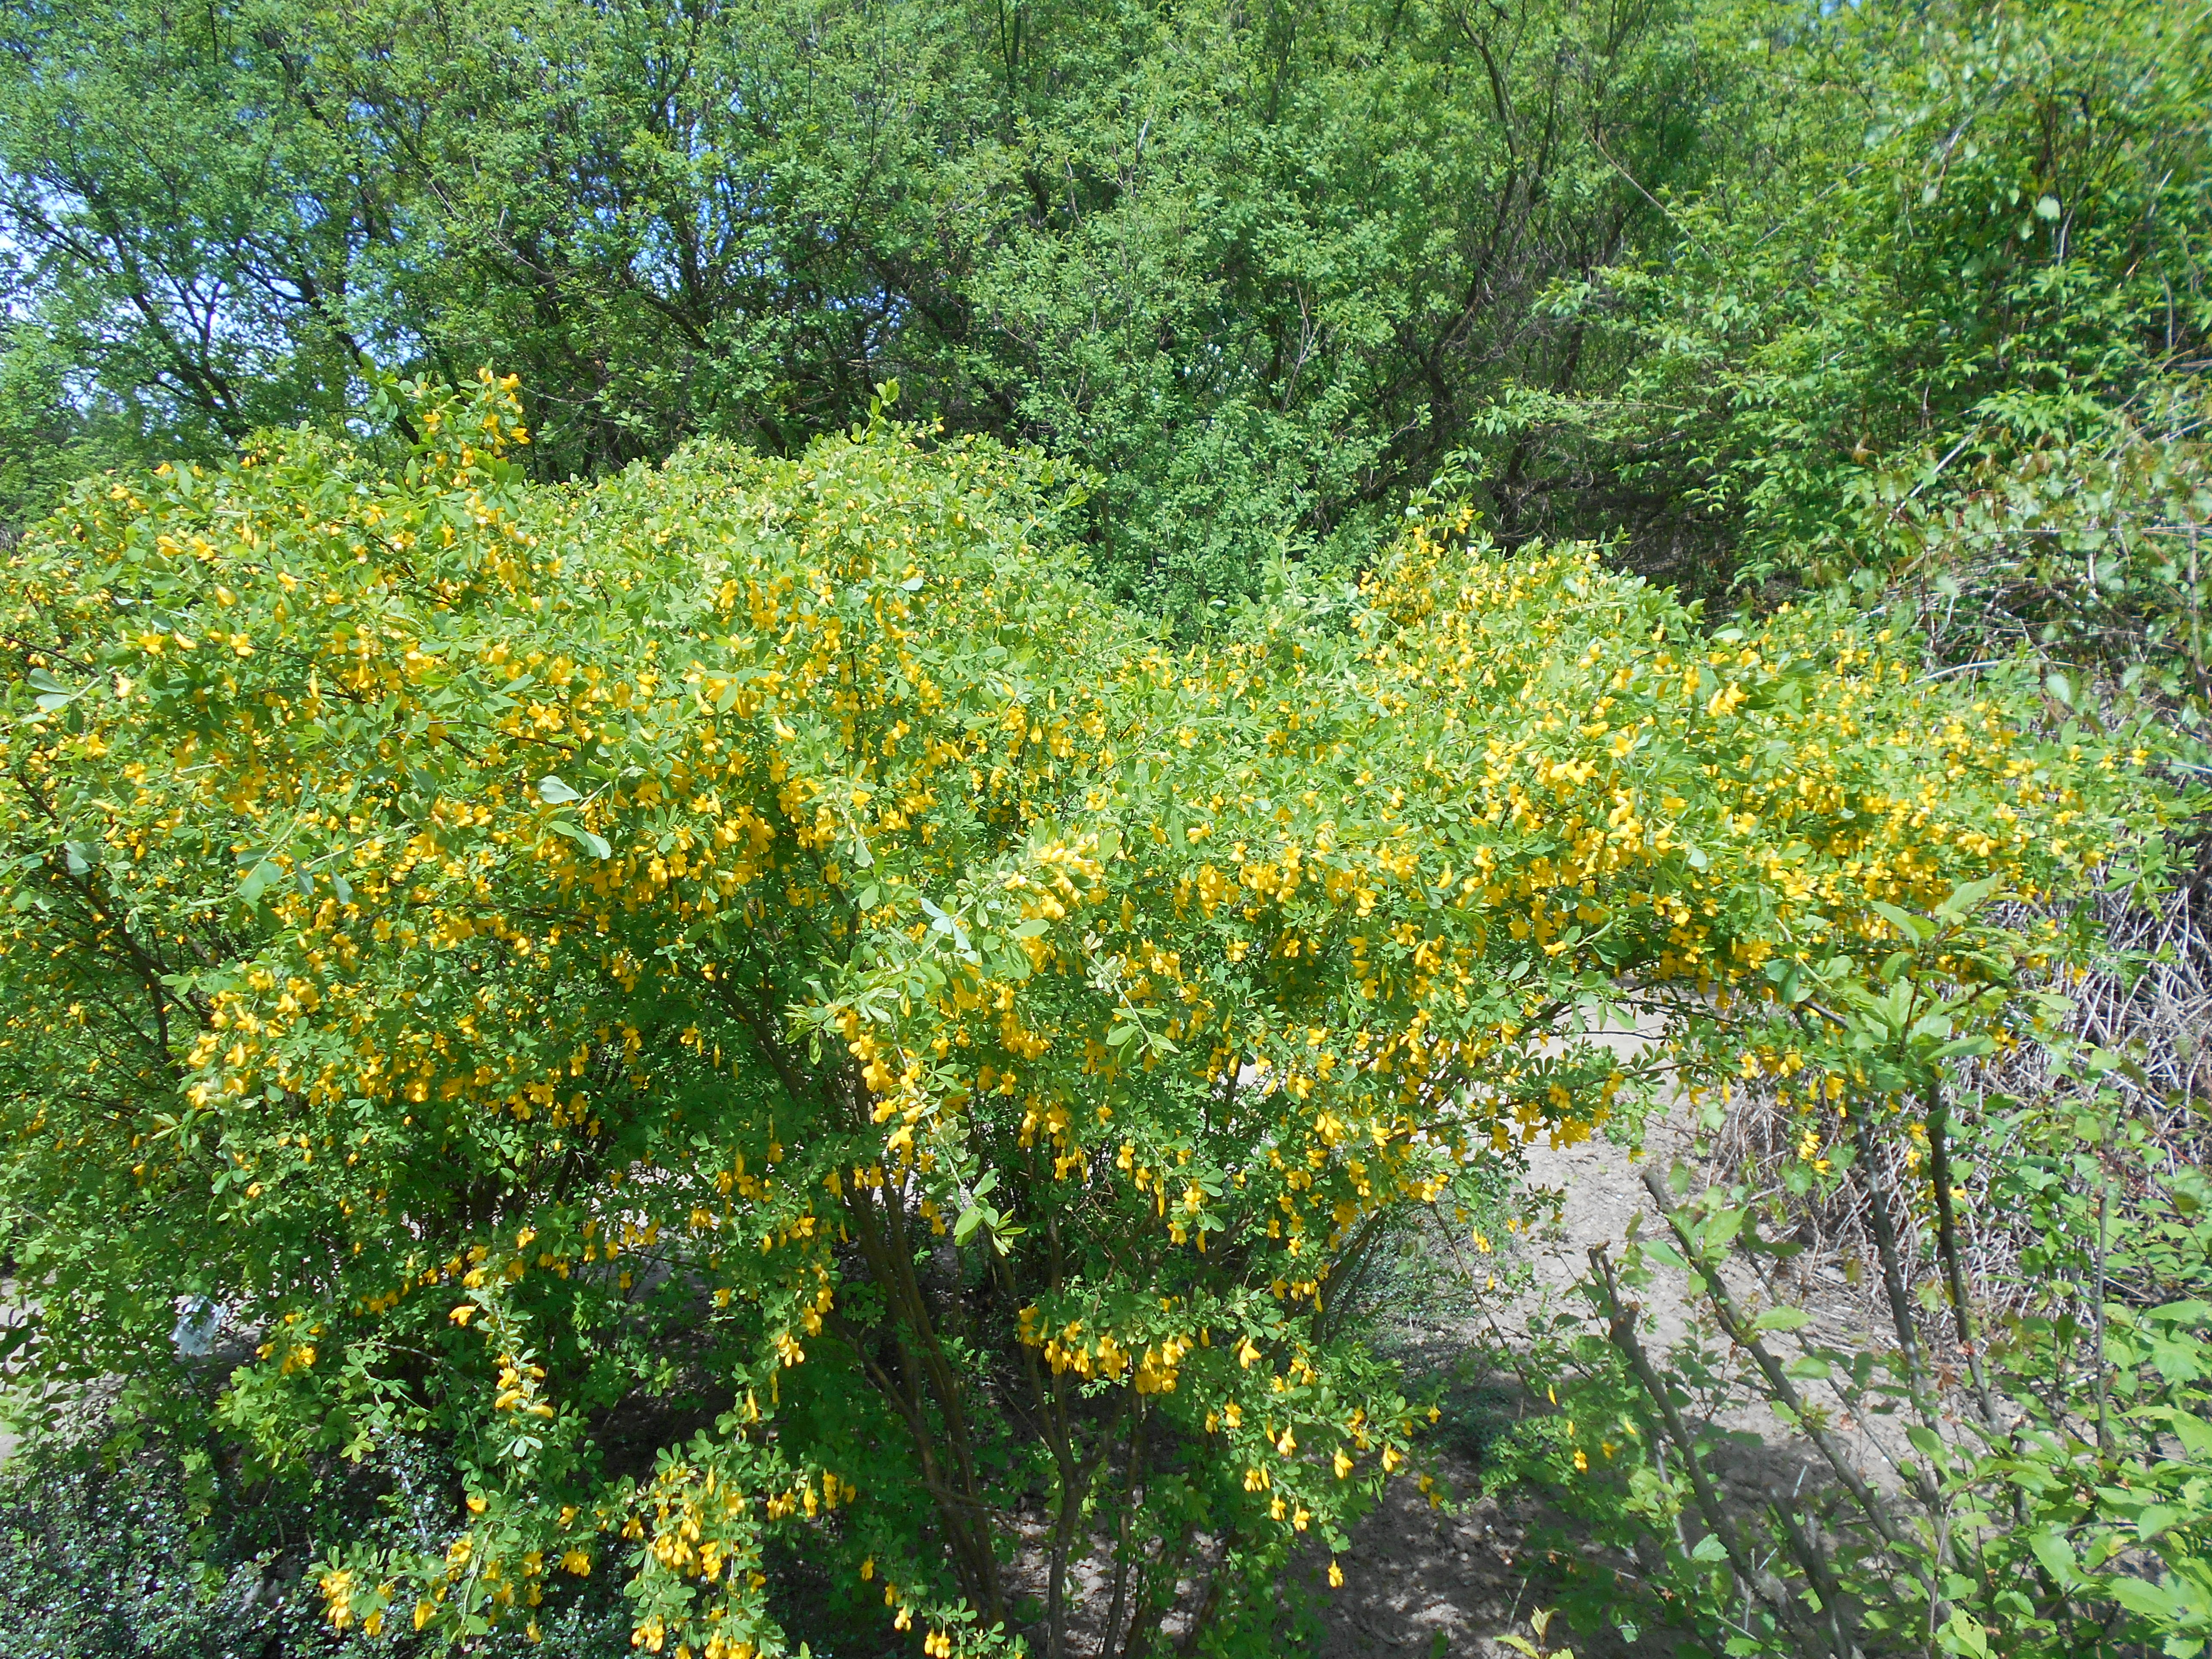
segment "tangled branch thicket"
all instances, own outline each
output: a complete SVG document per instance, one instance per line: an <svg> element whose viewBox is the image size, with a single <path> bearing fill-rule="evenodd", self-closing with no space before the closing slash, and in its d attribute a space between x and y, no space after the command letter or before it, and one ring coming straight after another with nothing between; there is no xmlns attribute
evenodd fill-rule
<svg viewBox="0 0 2212 1659"><path fill-rule="evenodd" d="M2188 878L2154 898L2106 887L2087 900L2108 952L2102 964L2081 970L2063 986L2071 1007L2059 1038L2124 1058L2128 1066L2100 1073L2099 1082L2119 1089L2170 1172L2212 1160L2212 859L2202 855ZM1876 1280L1863 1269L1875 1254L1863 1188L1854 1182L1793 1194L1784 1173L1799 1162L1803 1117L1772 1087L1736 1090L1709 1143L1705 1162L1716 1176L1741 1182L1771 1213L1789 1218L1783 1231L1802 1248L1791 1275L1805 1284L1815 1263L1849 1264L1851 1280L1872 1297ZM1995 1315L2019 1311L2027 1290L2019 1271L2022 1247L2030 1241L2024 1218L1988 1202L1991 1171L2005 1165L2000 1147L2000 1156L1967 1175L1966 1262L1975 1299ZM1995 1099L2040 1100L2055 1109L2095 1091L2077 1073L2054 1062L2054 1046L2026 1043L1960 1068L1954 1082L1954 1107L1980 1114ZM1932 1253L1917 1235L1922 1219L1901 1206L1909 1230L1901 1241L1913 1289L1938 1270ZM1893 1193L1913 1179L1902 1142L1879 1147L1877 1178Z"/></svg>

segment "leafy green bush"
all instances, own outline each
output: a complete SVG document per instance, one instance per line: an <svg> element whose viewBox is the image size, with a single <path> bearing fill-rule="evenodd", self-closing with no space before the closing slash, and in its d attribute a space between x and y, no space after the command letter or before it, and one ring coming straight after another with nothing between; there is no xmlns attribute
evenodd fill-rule
<svg viewBox="0 0 2212 1659"><path fill-rule="evenodd" d="M448 1524L456 1474L429 1443L399 1441L357 1462L327 1459L262 1474L234 1442L179 1432L180 1413L140 1416L125 1390L89 1410L84 1403L0 1469L0 1653L7 1659L363 1659L394 1652L397 1642L332 1628L315 1580L314 1560L331 1538L398 1541ZM622 1659L631 1652L629 1608L611 1584L548 1617L538 1644L514 1631L477 1650L505 1659L537 1650L556 1659ZM822 1643L842 1633L802 1619L817 1654L866 1650ZM205 1393L209 1373L177 1380L193 1394Z"/></svg>
<svg viewBox="0 0 2212 1659"><path fill-rule="evenodd" d="M173 1459L144 1458L111 1471L84 1453L51 1452L12 1461L0 1478L0 1650L12 1659L318 1659L339 1647L311 1595L299 1595L303 1560L295 1554L290 1587L264 1571L276 1556L277 1528L252 1534L265 1514L248 1506L225 1506L225 1520L239 1530L212 1547L187 1496L194 1485Z"/></svg>
<svg viewBox="0 0 2212 1659"><path fill-rule="evenodd" d="M265 435L233 463L90 484L9 560L0 868L0 1201L34 1322L25 1353L34 1389L125 1376L138 1402L281 1474L431 1448L456 1476L428 1534L334 1536L318 1583L338 1626L461 1640L535 1627L617 1576L641 1647L739 1659L788 1644L763 1565L773 1544L811 1559L826 1616L873 1614L945 1656L994 1650L1024 1626L1056 1654L1074 1622L1068 1570L1095 1546L1115 1561L1105 1622L1142 1653L1177 1603L1209 1652L1261 1641L1292 1549L1335 1544L1409 1456L1417 1418L1351 1286L1409 1219L1493 1199L1498 1155L1544 1132L1571 1139L1675 1079L1850 1062L1818 1029L1778 1033L1808 985L1891 959L1902 904L1938 902L1962 881L2053 893L2139 857L2166 807L2119 746L2029 735L1988 685L1961 695L1844 611L1814 607L1711 635L1671 599L1573 549L1510 560L1468 540L1469 511L1418 518L1374 579L1251 610L1215 645L1178 652L1071 574L1050 465L971 441L932 448L884 416L787 461L702 448L591 487L532 488L519 475L514 388L487 375L465 396L411 387L420 447L401 472L313 431ZM210 1418L175 1378L179 1299L216 1304L242 1352ZM1640 1017L1668 1046L1626 1057L1607 1036ZM1965 1042L1994 1012L1969 1001L1953 1011Z"/></svg>
<svg viewBox="0 0 2212 1659"><path fill-rule="evenodd" d="M1903 569L1921 583L2041 589L2027 628L2059 625L2063 655L2095 644L2069 633L2148 604L2166 632L2094 655L2153 660L2196 623L2204 597L2194 559L2136 532L2204 522L2201 378L2212 320L2205 261L2212 207L2205 112L2212 39L2203 8L2142 3L1704 8L1709 28L1746 32L1767 49L1729 85L1747 153L1705 188L1667 201L1674 239L1663 252L1620 261L1559 299L1591 327L1625 336L1619 386L1584 401L1523 397L1524 412L1473 458L1477 474L1496 475L1499 451L1564 422L1594 458L1681 515L1660 526L1747 578L1882 588ZM1669 568L1696 581L1698 554Z"/></svg>

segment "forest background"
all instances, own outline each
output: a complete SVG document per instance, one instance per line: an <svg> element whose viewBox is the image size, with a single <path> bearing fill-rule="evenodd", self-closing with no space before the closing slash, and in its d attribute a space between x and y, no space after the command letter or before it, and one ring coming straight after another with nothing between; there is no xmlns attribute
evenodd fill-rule
<svg viewBox="0 0 2212 1659"><path fill-rule="evenodd" d="M1626 3L1504 8L599 7L229 9L10 7L5 90L5 514L19 524L76 476L122 462L222 453L260 425L358 417L372 369L465 379L486 362L521 377L538 479L599 476L703 434L785 454L863 416L876 383L897 379L908 410L1077 461L1101 480L1083 533L1107 585L1192 629L1284 559L1357 568L1412 498L1444 482L1469 494L1499 541L1601 536L1632 566L1705 595L1743 578L1878 582L1942 526L1969 570L1999 517L2053 464L2127 495L2112 471L2126 432L2162 442L2202 340L2203 109L2191 6L1870 9ZM2062 608L2136 599L2130 565Z"/></svg>
<svg viewBox="0 0 2212 1659"><path fill-rule="evenodd" d="M917 443L986 439L1048 456L1080 485L1051 520L1096 586L1175 649L1208 649L1260 606L1305 606L1388 568L1407 525L1439 514L1506 560L1588 539L1611 570L1674 589L1712 627L1833 605L1965 697L1974 684L2046 736L2142 752L2174 801L2203 774L2204 446L2212 15L2201 3L1796 5L1524 0L1485 5L746 4L6 4L0 7L0 532L13 548L93 477L234 457L270 429L307 427L396 474L430 441L416 386L515 375L514 487L593 483L719 440L777 463L895 414L929 423ZM2086 1175L2008 1118L1991 1185L2053 1167L2048 1240L2092 1235L2100 1310L2114 1221L2077 1203L2127 1157L2144 1237L2130 1307L2186 1306L2205 1255L2188 1186L2203 1086L2190 1030L2124 1024L2092 1040L2052 1034L2019 1097L2096 1150ZM2212 1627L2205 1498L2174 1494L2099 1557L2077 1532L2028 1612L1996 1607L1940 1541L1921 1565L1925 1640L1961 1653L2005 1618L2083 1652L2069 1596L2135 1581L2109 1637L2193 1654ZM125 1500L91 1453L53 1466L38 1504L140 1504L143 1534L118 1557L281 1554L220 1508L221 1456L154 1438L155 1484ZM1694 1639L1839 1652L1877 1636L1796 1626L1686 1485L1678 1611ZM194 1601L190 1586L117 1615L112 1651L252 1639L333 1640L315 1618ZM2087 1443L2145 1466L2200 1459L2201 1370L2151 1375L2132 1454L2101 1418ZM2202 946L2185 811L2171 807L2179 895L2113 893L2100 917L2181 916L2179 968ZM1900 935L1948 975L1971 904ZM1812 1203L1814 1158L1774 1153L1753 1186ZM1633 1391L1628 1347L1577 1362L1584 1386ZM1566 1486L1581 1454L1553 1433L1527 1475ZM1899 1030L1917 1098L1947 1055ZM1816 1547L1802 1569L1814 1607L1845 1605ZM2084 957L2118 985L2142 978L2112 952L2124 926ZM1934 1212L1917 1244L1939 1290L1947 1272ZM23 1550L24 1601L55 1594Z"/></svg>

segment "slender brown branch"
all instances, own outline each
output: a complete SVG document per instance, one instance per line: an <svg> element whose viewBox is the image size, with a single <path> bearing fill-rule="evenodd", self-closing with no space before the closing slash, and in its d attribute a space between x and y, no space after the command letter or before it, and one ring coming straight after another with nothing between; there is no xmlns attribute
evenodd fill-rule
<svg viewBox="0 0 2212 1659"><path fill-rule="evenodd" d="M1604 1244L1592 1245L1588 1253L1607 1303L1609 1341L1624 1355L1682 1458L1700 1512L1710 1534L1720 1543L1744 1591L1768 1606L1808 1650L1844 1659L1823 1632L1808 1618L1788 1588L1771 1572L1754 1566L1741 1534L1729 1518L1696 1451L1695 1443L1636 1334L1636 1305L1621 1301L1614 1273Z"/></svg>
<svg viewBox="0 0 2212 1659"><path fill-rule="evenodd" d="M1879 1534L1893 1547L1904 1541L1881 1500L1846 1457L1843 1447L1820 1423L1775 1356L1765 1346L1717 1272L1702 1261L1659 1170L1650 1167L1644 1171L1642 1181L1703 1283L1725 1335L1751 1355L1773 1393L1809 1437Z"/></svg>
<svg viewBox="0 0 2212 1659"><path fill-rule="evenodd" d="M1992 1437L2006 1433L1974 1333L1954 1216L1947 1102L1940 1082L1931 1083L1928 1091L1926 1126L1930 1151L1930 1169L1937 1222L1937 1243L1953 1311L1957 1338L1967 1361L1983 1423Z"/></svg>

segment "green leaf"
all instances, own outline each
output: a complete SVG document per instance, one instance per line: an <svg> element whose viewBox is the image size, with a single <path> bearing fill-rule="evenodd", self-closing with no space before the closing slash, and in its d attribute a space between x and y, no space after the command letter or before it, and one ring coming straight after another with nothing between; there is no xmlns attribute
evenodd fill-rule
<svg viewBox="0 0 2212 1659"><path fill-rule="evenodd" d="M1934 932L1933 927L1927 920L1887 902L1870 900L1870 908L1906 939L1917 943L1924 942Z"/></svg>
<svg viewBox="0 0 2212 1659"><path fill-rule="evenodd" d="M1716 1210L1700 1219L1693 1227L1693 1234L1701 1245L1710 1249L1721 1248L1732 1243L1741 1232L1750 1218L1747 1210L1731 1207Z"/></svg>
<svg viewBox="0 0 2212 1659"><path fill-rule="evenodd" d="M2102 1586L2124 1608L2162 1624L2179 1623L2189 1611L2184 1598L2167 1588L2130 1575L2120 1574L2103 1578Z"/></svg>
<svg viewBox="0 0 2212 1659"><path fill-rule="evenodd" d="M2188 1411L2176 1410L2168 1419L2170 1427L2191 1455L2200 1459L2212 1459L2212 1424Z"/></svg>
<svg viewBox="0 0 2212 1659"><path fill-rule="evenodd" d="M1990 877L1981 880L1959 884L1938 908L1939 914L1950 917L1962 917L1971 914L1992 896L2001 885L2001 878Z"/></svg>
<svg viewBox="0 0 2212 1659"><path fill-rule="evenodd" d="M1752 1329L1755 1332L1776 1331L1789 1332L1802 1328L1812 1322L1812 1316L1802 1309L1786 1306L1778 1306L1763 1310L1753 1322Z"/></svg>
<svg viewBox="0 0 2212 1659"><path fill-rule="evenodd" d="M1961 1659L1988 1659L1990 1652L1986 1632L1981 1623L1961 1607L1954 1609L1948 1620L1936 1632L1938 1644L1945 1652L1957 1656Z"/></svg>
<svg viewBox="0 0 2212 1659"><path fill-rule="evenodd" d="M1929 1059L1937 1061L1966 1056L1981 1056L1995 1052L1995 1042L1991 1037L1984 1034L1978 1034L1945 1042L1930 1054Z"/></svg>
<svg viewBox="0 0 2212 1659"><path fill-rule="evenodd" d="M550 805L561 805L573 803L582 799L579 793L557 776L549 775L540 780L537 788L541 799Z"/></svg>
<svg viewBox="0 0 2212 1659"><path fill-rule="evenodd" d="M2139 1535L2148 1543L2171 1530L2186 1518L2201 1518L2194 1505L2185 1508L2172 1504L2158 1504L2145 1509L2134 1520Z"/></svg>
<svg viewBox="0 0 2212 1659"><path fill-rule="evenodd" d="M2062 1589L2069 1588L2081 1577L2078 1561L2071 1547L2063 1535L2053 1529L2047 1528L2030 1534L2028 1542L2030 1549L2044 1569Z"/></svg>
<svg viewBox="0 0 2212 1659"><path fill-rule="evenodd" d="M605 838L568 821L556 819L550 825L552 830L582 848L597 860L605 860L611 857L612 848Z"/></svg>
<svg viewBox="0 0 2212 1659"><path fill-rule="evenodd" d="M36 707L42 712L52 713L67 706L81 696L90 687L71 688L43 668L33 669L26 677L27 682L40 695L35 697Z"/></svg>

